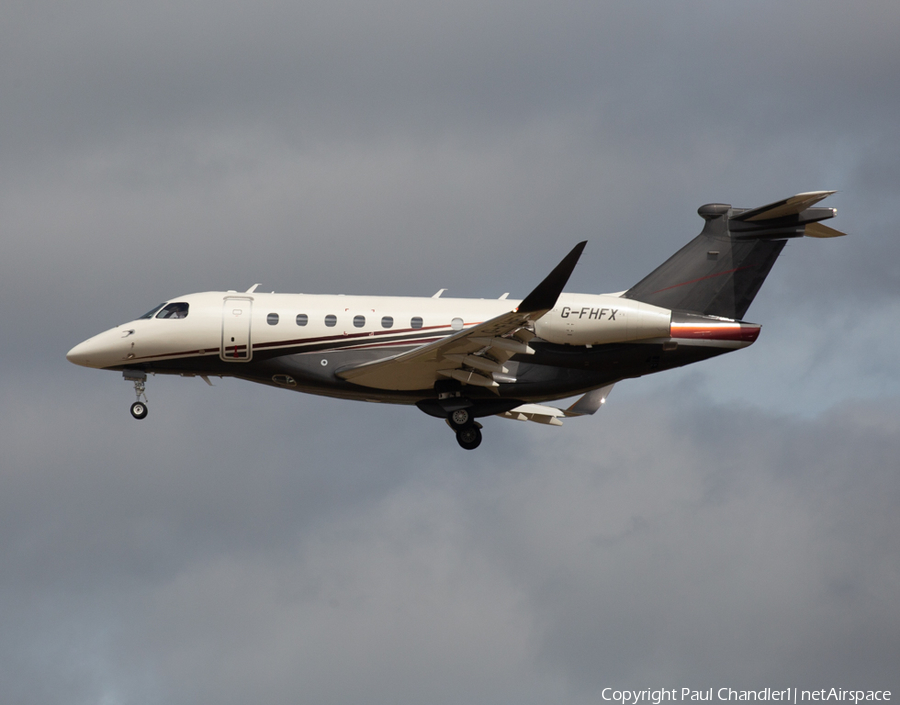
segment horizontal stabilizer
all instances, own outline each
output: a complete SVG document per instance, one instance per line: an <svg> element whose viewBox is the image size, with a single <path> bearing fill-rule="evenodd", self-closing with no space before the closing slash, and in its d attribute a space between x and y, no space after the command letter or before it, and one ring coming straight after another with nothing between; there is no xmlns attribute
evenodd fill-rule
<svg viewBox="0 0 900 705"><path fill-rule="evenodd" d="M826 238L846 236L846 233L837 230L817 222L806 225L804 233L807 237L822 238Z"/></svg>
<svg viewBox="0 0 900 705"><path fill-rule="evenodd" d="M732 216L731 220L754 222L776 219L792 215L798 215L816 203L837 191L815 191L798 194L789 198L770 204L756 208L747 210L737 215Z"/></svg>

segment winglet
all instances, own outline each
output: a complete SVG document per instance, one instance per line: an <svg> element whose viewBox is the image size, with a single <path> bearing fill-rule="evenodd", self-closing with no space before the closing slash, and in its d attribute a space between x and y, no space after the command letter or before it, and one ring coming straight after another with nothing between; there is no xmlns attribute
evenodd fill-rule
<svg viewBox="0 0 900 705"><path fill-rule="evenodd" d="M592 415L606 402L607 398L615 383L599 388L595 389L587 393L580 398L568 408L564 410L565 416L573 416Z"/></svg>
<svg viewBox="0 0 900 705"><path fill-rule="evenodd" d="M542 282L521 302L516 310L521 313L544 312L552 309L573 271L588 241L581 241L570 252Z"/></svg>

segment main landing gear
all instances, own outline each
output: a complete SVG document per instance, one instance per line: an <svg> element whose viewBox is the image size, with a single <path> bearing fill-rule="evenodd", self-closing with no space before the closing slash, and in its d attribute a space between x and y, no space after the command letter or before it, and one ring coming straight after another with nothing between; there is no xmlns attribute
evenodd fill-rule
<svg viewBox="0 0 900 705"><path fill-rule="evenodd" d="M468 450L474 450L479 446L482 440L482 434L479 425L473 424L459 429L456 433L457 441L462 448Z"/></svg>
<svg viewBox="0 0 900 705"><path fill-rule="evenodd" d="M472 416L468 409L456 409L447 416L447 423L455 430L458 443L463 448L467 450L473 450L479 446L482 440L481 425L473 420Z"/></svg>
<svg viewBox="0 0 900 705"><path fill-rule="evenodd" d="M127 381L132 381L134 385L137 401L132 404L130 410L132 416L136 419L144 419L148 413L147 398L145 392L145 384L147 377L145 372L137 370L123 370L123 378ZM143 396L143 402L140 400Z"/></svg>

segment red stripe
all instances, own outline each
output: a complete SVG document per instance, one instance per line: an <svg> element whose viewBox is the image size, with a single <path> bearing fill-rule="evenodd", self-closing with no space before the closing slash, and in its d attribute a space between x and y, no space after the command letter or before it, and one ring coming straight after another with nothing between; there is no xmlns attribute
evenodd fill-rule
<svg viewBox="0 0 900 705"><path fill-rule="evenodd" d="M749 268L750 267L742 267L709 275L677 284L662 288L662 289L652 292L653 294L682 286L699 282L705 280L718 277L723 275L730 274Z"/></svg>
<svg viewBox="0 0 900 705"><path fill-rule="evenodd" d="M288 347L294 345L309 345L321 342L333 342L342 341L352 338L367 338L375 336L400 336L423 331L434 331L442 329L449 329L451 325L441 325L437 326L425 326L421 328L413 328L335 335L304 339L297 339L253 344L253 350L260 350L268 348ZM366 345L362 340L359 345L347 346L341 349L359 349L406 345L417 345L439 341L441 337L432 338L399 338L394 340L370 344ZM133 361L200 355L220 352L220 348L206 349L163 353L132 358ZM233 347L229 345L226 353L231 356ZM240 345L239 350L244 351L246 346ZM477 325L481 322L469 325Z"/></svg>

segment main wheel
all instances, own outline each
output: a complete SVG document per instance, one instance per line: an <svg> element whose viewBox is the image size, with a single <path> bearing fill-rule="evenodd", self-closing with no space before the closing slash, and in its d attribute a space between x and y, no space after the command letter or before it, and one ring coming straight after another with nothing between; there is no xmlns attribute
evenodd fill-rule
<svg viewBox="0 0 900 705"><path fill-rule="evenodd" d="M131 405L130 409L132 416L136 419L142 419L146 417L148 413L147 405L139 401L137 401Z"/></svg>
<svg viewBox="0 0 900 705"><path fill-rule="evenodd" d="M458 431L467 425L471 419L471 415L469 411L463 408L464 409L457 409L450 414L448 418L451 426Z"/></svg>
<svg viewBox="0 0 900 705"><path fill-rule="evenodd" d="M467 450L472 450L478 447L482 440L482 435L480 430L477 426L471 425L462 428L457 431L457 440L460 446Z"/></svg>

